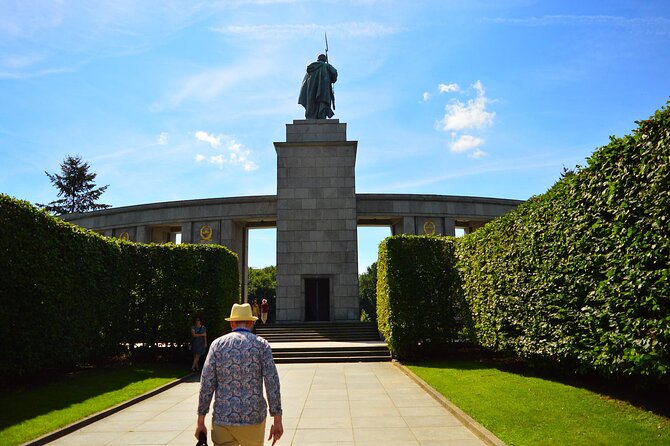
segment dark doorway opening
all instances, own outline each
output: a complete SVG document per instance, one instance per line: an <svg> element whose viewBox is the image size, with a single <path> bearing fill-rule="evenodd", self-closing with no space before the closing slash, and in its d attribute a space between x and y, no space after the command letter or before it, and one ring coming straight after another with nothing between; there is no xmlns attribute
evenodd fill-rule
<svg viewBox="0 0 670 446"><path fill-rule="evenodd" d="M329 300L330 282L329 278L305 278L305 321L329 321Z"/></svg>

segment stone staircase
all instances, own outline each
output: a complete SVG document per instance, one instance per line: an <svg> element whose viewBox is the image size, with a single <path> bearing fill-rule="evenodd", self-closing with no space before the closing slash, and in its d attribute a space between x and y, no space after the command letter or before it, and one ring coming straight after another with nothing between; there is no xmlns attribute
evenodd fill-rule
<svg viewBox="0 0 670 446"><path fill-rule="evenodd" d="M308 323L299 323L257 324L253 332L266 339L272 346L275 363L338 362L362 362L391 361L391 355L386 343L381 340L375 324L358 322L312 322Z"/></svg>

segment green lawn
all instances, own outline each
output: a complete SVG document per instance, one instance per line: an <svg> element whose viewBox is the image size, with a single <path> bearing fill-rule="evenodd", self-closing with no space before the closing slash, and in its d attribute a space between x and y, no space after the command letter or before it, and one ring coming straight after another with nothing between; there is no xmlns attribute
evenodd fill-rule
<svg viewBox="0 0 670 446"><path fill-rule="evenodd" d="M610 398L591 391L536 377L530 377L504 371L473 360L454 360L452 361L428 362L407 366L416 374L509 445L670 445L670 419L633 406L628 403Z"/></svg>
<svg viewBox="0 0 670 446"><path fill-rule="evenodd" d="M37 384L14 390L3 389L0 399L0 445L16 445L35 438L102 410L113 406L186 375L185 367L172 365L152 364L151 365L131 366L87 370L64 376L42 385Z"/></svg>

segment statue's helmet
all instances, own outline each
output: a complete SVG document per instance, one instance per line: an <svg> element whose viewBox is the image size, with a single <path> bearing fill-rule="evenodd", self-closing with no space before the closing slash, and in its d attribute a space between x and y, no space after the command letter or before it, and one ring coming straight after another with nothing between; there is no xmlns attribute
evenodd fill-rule
<svg viewBox="0 0 670 446"><path fill-rule="evenodd" d="M319 61L326 61L327 59L327 58L325 54L320 54L317 59Z"/></svg>

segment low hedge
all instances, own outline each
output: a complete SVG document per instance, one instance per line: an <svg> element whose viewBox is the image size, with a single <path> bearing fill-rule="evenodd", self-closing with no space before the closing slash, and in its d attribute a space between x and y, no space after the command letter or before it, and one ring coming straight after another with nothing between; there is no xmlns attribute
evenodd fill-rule
<svg viewBox="0 0 670 446"><path fill-rule="evenodd" d="M463 337L467 324L467 309L461 291L454 253L454 239L443 237L429 237L403 235L386 238L380 245L377 272L377 320L379 328L394 355L403 358L415 357L433 346L452 342Z"/></svg>
<svg viewBox="0 0 670 446"><path fill-rule="evenodd" d="M0 332L0 349L3 353L0 369L0 377L18 376L89 361L118 351L121 345L172 343L186 343L190 338L189 328L194 314L202 315L213 337L225 331L224 317L233 302L239 301L239 280L236 255L223 247L190 245L142 245L104 237L61 220L23 201L0 195Z"/></svg>

